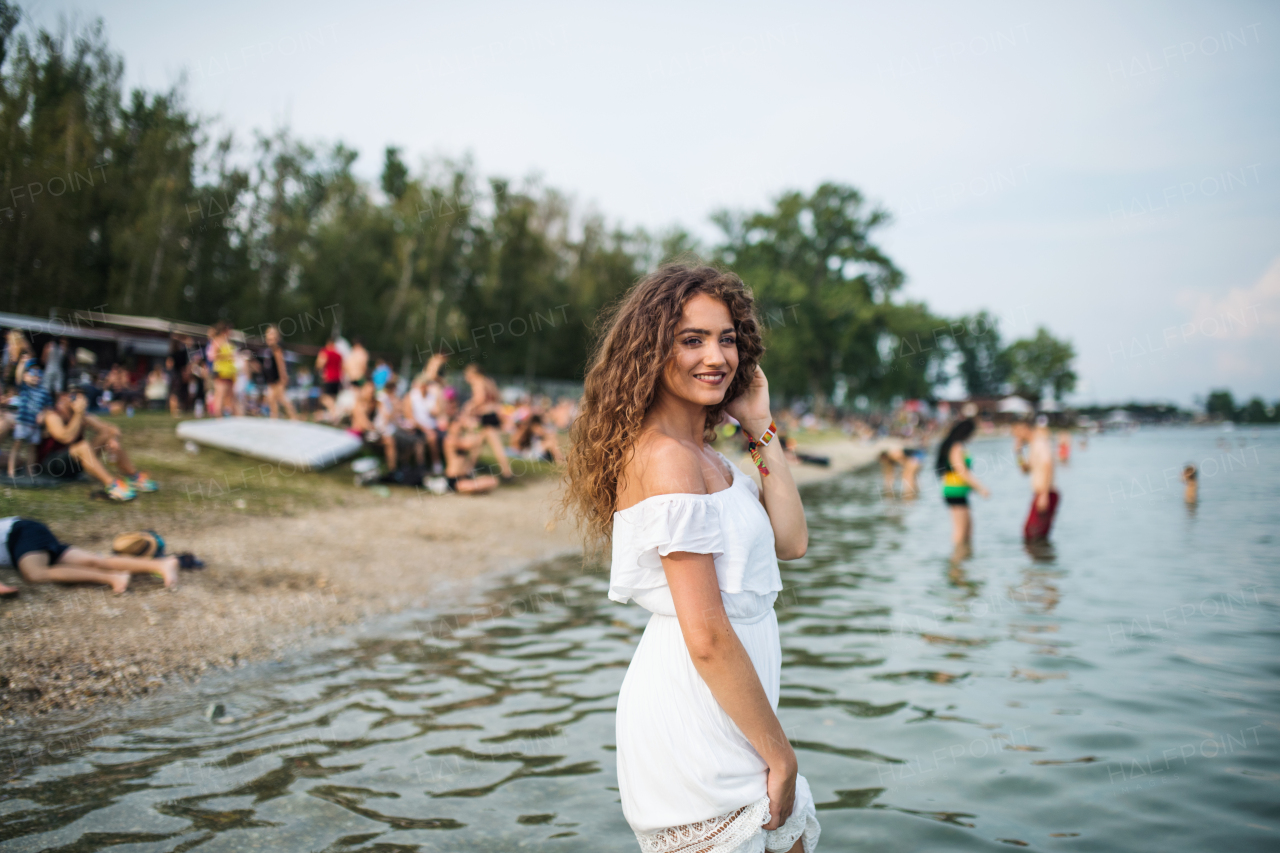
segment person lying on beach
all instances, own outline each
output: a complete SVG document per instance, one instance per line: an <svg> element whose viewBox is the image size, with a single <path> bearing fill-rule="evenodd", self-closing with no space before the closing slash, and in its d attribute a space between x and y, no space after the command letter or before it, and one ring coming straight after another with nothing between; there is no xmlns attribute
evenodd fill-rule
<svg viewBox="0 0 1280 853"><path fill-rule="evenodd" d="M132 500L138 492L154 492L160 487L146 472L140 471L134 466L122 442L120 429L87 413L87 399L81 392L68 390L58 394L53 408L45 412L44 425L47 436L40 446L38 462L45 474L59 479L72 479L82 470L103 484L110 499L121 501ZM112 452L123 477L114 477L99 456L105 452ZM86 437L86 432L93 433L92 441Z"/></svg>
<svg viewBox="0 0 1280 853"><path fill-rule="evenodd" d="M27 583L95 583L110 586L115 594L125 593L133 574L153 574L160 577L167 589L176 589L180 562L175 556L156 559L120 556L103 556L61 543L46 525L36 520L18 517L0 518L0 565L16 567Z"/></svg>
<svg viewBox="0 0 1280 853"><path fill-rule="evenodd" d="M480 494L491 491L499 485L499 480L490 474L476 475L475 468L480 452L486 441L477 418L470 414L464 414L452 419L445 434L444 449L446 459L445 476L449 491L467 494Z"/></svg>

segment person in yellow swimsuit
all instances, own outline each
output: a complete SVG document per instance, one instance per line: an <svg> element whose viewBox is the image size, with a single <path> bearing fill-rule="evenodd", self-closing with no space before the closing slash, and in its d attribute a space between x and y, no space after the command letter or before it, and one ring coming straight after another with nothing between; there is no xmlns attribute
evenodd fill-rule
<svg viewBox="0 0 1280 853"><path fill-rule="evenodd" d="M237 373L235 358L235 350L230 341L230 325L224 321L220 321L214 329L214 334L210 342L213 358L214 388L213 417L221 417L228 410L233 409L233 388Z"/></svg>
<svg viewBox="0 0 1280 853"><path fill-rule="evenodd" d="M950 508L953 526L953 545L957 552L971 548L972 522L968 500L969 491L975 490L985 498L989 497L989 492L973 473L970 467L971 459L967 454L965 443L973 434L976 425L972 419L966 418L953 426L940 446L936 462L936 471L942 481L943 498Z"/></svg>

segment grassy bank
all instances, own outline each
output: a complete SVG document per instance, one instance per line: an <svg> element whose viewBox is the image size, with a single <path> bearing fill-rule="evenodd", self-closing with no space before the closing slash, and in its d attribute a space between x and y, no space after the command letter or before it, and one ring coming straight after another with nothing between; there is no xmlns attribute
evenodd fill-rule
<svg viewBox="0 0 1280 853"><path fill-rule="evenodd" d="M124 447L139 468L150 473L162 486L158 492L139 495L133 502L121 503L91 497L102 488L96 481L75 481L56 488L9 488L0 490L0 516L19 515L38 519L49 525L65 541L95 545L120 532L152 528L167 536L196 529L233 526L246 517L294 517L325 508L369 505L388 497L388 489L355 487L348 461L321 471L297 470L206 447L189 452L174 431L178 421L164 413L147 412L128 417L102 417L122 430ZM546 476L552 469L545 465L528 466L528 477ZM390 487L393 494L415 491L402 487Z"/></svg>

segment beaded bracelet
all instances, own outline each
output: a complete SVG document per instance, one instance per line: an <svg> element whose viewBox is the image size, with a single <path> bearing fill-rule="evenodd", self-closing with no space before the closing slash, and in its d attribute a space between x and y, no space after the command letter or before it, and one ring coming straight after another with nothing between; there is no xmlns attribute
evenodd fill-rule
<svg viewBox="0 0 1280 853"><path fill-rule="evenodd" d="M769 444L777 434L776 425L772 420L768 428L759 439L755 439L744 428L743 433L748 441L748 449L754 463L759 470L762 478L768 476L769 472L762 457L762 449Z"/></svg>

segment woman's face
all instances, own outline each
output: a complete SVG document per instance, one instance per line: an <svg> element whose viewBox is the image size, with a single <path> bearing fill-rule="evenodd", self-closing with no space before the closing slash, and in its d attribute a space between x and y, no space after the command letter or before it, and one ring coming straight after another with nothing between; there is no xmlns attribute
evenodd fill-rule
<svg viewBox="0 0 1280 853"><path fill-rule="evenodd" d="M275 327L270 327L266 330L265 339L267 345L273 347L279 343L279 333Z"/></svg>
<svg viewBox="0 0 1280 853"><path fill-rule="evenodd" d="M739 358L733 321L728 308L723 302L705 294L697 294L687 301L677 325L673 352L663 372L662 385L667 392L679 398L700 405L709 406L721 403L736 372Z"/></svg>

